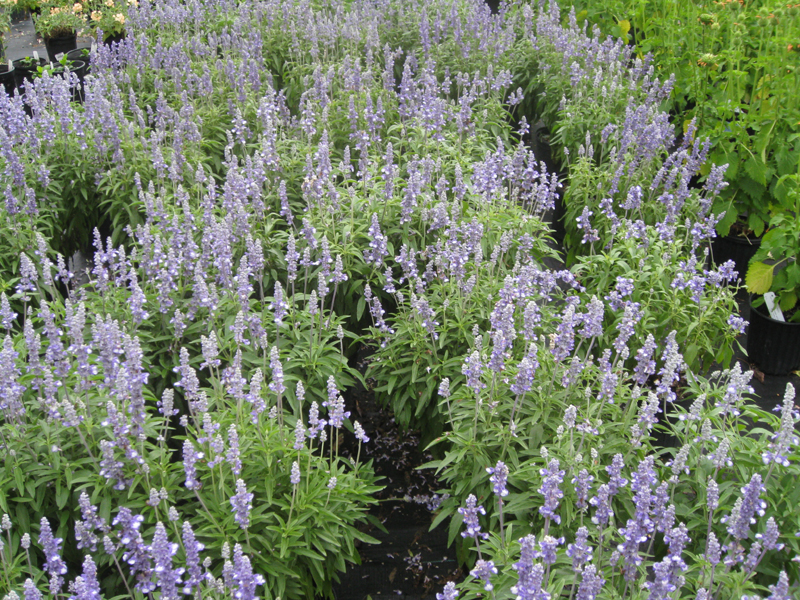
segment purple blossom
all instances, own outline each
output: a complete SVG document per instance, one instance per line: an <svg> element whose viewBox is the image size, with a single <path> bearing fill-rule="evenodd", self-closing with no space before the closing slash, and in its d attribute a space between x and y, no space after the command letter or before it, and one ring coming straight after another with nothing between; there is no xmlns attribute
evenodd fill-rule
<svg viewBox="0 0 800 600"><path fill-rule="evenodd" d="M590 243L590 244L600 239L598 230L591 227L591 217L594 213L588 207L584 207L582 214L576 218L577 224L577 228L583 231L582 244Z"/></svg>
<svg viewBox="0 0 800 600"><path fill-rule="evenodd" d="M778 582L774 585L769 585L770 596L765 600L792 600L792 594L789 588L789 582L788 577L785 571L781 571Z"/></svg>
<svg viewBox="0 0 800 600"><path fill-rule="evenodd" d="M203 572L200 564L199 553L205 548L204 544L197 541L191 525L188 521L184 521L182 537L186 558L186 569L187 577L183 584L183 590L184 594L191 594L194 590L198 589L204 578Z"/></svg>
<svg viewBox="0 0 800 600"><path fill-rule="evenodd" d="M715 479L710 476L707 482L706 491L707 495L706 504L708 508L711 512L715 511L719 506L719 489Z"/></svg>
<svg viewBox="0 0 800 600"><path fill-rule="evenodd" d="M713 531L709 533L707 541L706 551L704 555L705 559L713 566L719 564L721 556L721 547L714 532Z"/></svg>
<svg viewBox="0 0 800 600"><path fill-rule="evenodd" d="M738 334L743 334L749 322L737 315L730 315L726 323L731 327L731 329Z"/></svg>
<svg viewBox="0 0 800 600"><path fill-rule="evenodd" d="M611 505L611 500L613 496L607 484L601 484L597 490L597 494L590 499L590 504L596 507L595 516L592 517L592 522L604 528L608 523L610 519L614 514Z"/></svg>
<svg viewBox="0 0 800 600"><path fill-rule="evenodd" d="M576 496L576 507L581 510L585 510L588 506L587 502L589 490L591 489L591 485L595 478L585 469L583 469L570 481L574 484Z"/></svg>
<svg viewBox="0 0 800 600"><path fill-rule="evenodd" d="M487 561L480 559L476 563L470 574L472 577L484 580L484 591L492 591L494 587L490 580L491 576L499 573L493 561Z"/></svg>
<svg viewBox="0 0 800 600"><path fill-rule="evenodd" d="M722 399L717 401L716 406L723 409L723 417L729 412L736 416L740 414L738 407L743 399L744 394L752 394L754 391L749 383L753 375L753 371L742 372L741 365L737 362L731 370L726 372L728 376L728 380L725 393Z"/></svg>
<svg viewBox="0 0 800 600"><path fill-rule="evenodd" d="M198 490L201 486L200 482L196 479L197 475L195 464L204 457L203 453L195 450L190 440L186 438L183 445L183 458L185 474L186 478L185 483L187 489L194 490Z"/></svg>
<svg viewBox="0 0 800 600"><path fill-rule="evenodd" d="M230 501L234 514L234 518L241 528L246 530L249 526L250 522L250 517L249 513L252 508L252 501L255 495L247 491L245 482L241 479L237 479L236 486L236 494L231 497Z"/></svg>
<svg viewBox="0 0 800 600"><path fill-rule="evenodd" d="M557 361L563 361L571 354L574 347L574 328L577 322L574 305L570 304L565 311L561 321L557 327L555 336L552 338L550 348L551 352Z"/></svg>
<svg viewBox="0 0 800 600"><path fill-rule="evenodd" d="M98 537L94 532L98 530L104 533L108 531L105 520L97 515L98 509L91 504L89 497L84 490L79 497L79 505L81 509L82 519L75 522L75 536L78 549L85 548L93 552L97 548Z"/></svg>
<svg viewBox="0 0 800 600"><path fill-rule="evenodd" d="M284 295L284 291L280 282L276 281L274 287L274 293L272 302L269 305L269 309L273 312L275 324L279 326L283 324L283 320L286 316L289 309L289 305L286 301Z"/></svg>
<svg viewBox="0 0 800 600"><path fill-rule="evenodd" d="M652 358L656 347L655 339L652 334L648 334L644 344L636 353L636 364L634 368L635 375L634 380L639 386L646 385L648 378L655 373L656 363Z"/></svg>
<svg viewBox="0 0 800 600"><path fill-rule="evenodd" d="M4 292L0 294L0 325L9 331L12 327L13 323L18 314L12 311L6 294Z"/></svg>
<svg viewBox="0 0 800 600"><path fill-rule="evenodd" d="M288 281L293 283L296 280L299 256L296 249L296 240L293 234L290 232L287 244L287 251L285 257L287 268L287 275Z"/></svg>
<svg viewBox="0 0 800 600"><path fill-rule="evenodd" d="M136 581L135 588L145 594L156 590L156 585L151 581L152 569L151 557L148 547L144 542L139 530L144 519L142 515L134 514L126 507L121 507L112 524L119 527L117 534L122 548L124 548L123 561L129 565L131 573ZM104 543L109 551L110 541L106 544L106 537Z"/></svg>
<svg viewBox="0 0 800 600"><path fill-rule="evenodd" d="M628 480L621 476L622 470L624 466L624 460L622 454L617 453L612 459L612 463L605 468L605 469L609 476L608 488L611 495L614 495L629 482Z"/></svg>
<svg viewBox="0 0 800 600"><path fill-rule="evenodd" d="M755 515L764 516L767 503L759 497L764 488L760 474L756 473L752 477L749 483L741 488L742 495L737 501L729 516L722 521L727 523L727 531L731 536L740 541L747 538L752 524L756 523Z"/></svg>
<svg viewBox="0 0 800 600"><path fill-rule="evenodd" d="M290 481L291 485L298 485L300 482L301 474L299 465L298 461L294 461L291 466Z"/></svg>
<svg viewBox="0 0 800 600"><path fill-rule="evenodd" d="M795 425L797 418L796 412L794 406L795 390L791 383L787 383L783 404L780 408L781 412L780 427L773 437L768 449L762 455L764 464L777 463L787 467L790 465L789 456L793 446L797 446L800 440L796 434Z"/></svg>
<svg viewBox="0 0 800 600"><path fill-rule="evenodd" d="M263 576L253 573L252 567L249 558L243 552L240 544L235 544L231 575L230 588L233 592L233 597L239 600L256 600L255 591L256 587L265 583Z"/></svg>
<svg viewBox="0 0 800 600"><path fill-rule="evenodd" d="M201 370L207 367L214 368L218 367L222 362L217 357L219 352L216 335L214 331L211 331L208 337L201 335L201 347L204 361L200 366Z"/></svg>
<svg viewBox="0 0 800 600"><path fill-rule="evenodd" d="M481 393L479 392L487 387L480 379L484 369L484 365L481 359L479 352L475 349L467 358L462 366L462 373L466 376L467 380L466 385L472 389L476 396Z"/></svg>
<svg viewBox="0 0 800 600"><path fill-rule="evenodd" d="M63 575L67 573L67 567L61 557L59 548L63 541L61 538L54 538L50 525L46 517L42 517L40 524L39 544L44 552L46 562L42 569L50 575L50 593L54 595L59 594L64 582Z"/></svg>
<svg viewBox="0 0 800 600"><path fill-rule="evenodd" d="M280 360L277 346L273 346L270 351L270 367L272 371L272 380L268 386L269 390L279 396L285 391L284 378L282 366Z"/></svg>
<svg viewBox="0 0 800 600"><path fill-rule="evenodd" d="M490 481L493 486L493 492L500 498L506 497L508 495L508 491L506 487L509 470L507 466L499 460L494 468L490 467L486 468L487 473L491 474Z"/></svg>
<svg viewBox="0 0 800 600"><path fill-rule="evenodd" d="M480 538L484 539L488 539L489 535L481 532L481 526L479 522L478 514L485 515L486 513L482 505L477 505L477 499L472 493L466 498L466 507L461 507L457 510L463 517L464 523L467 530L461 533L462 537L466 538L471 537L476 539Z"/></svg>
<svg viewBox="0 0 800 600"><path fill-rule="evenodd" d="M369 246L370 250L364 251L364 258L367 263L379 268L382 266L384 257L389 255L387 243L387 238L382 234L377 214L373 212L371 223L368 232L371 239Z"/></svg>
<svg viewBox="0 0 800 600"><path fill-rule="evenodd" d="M557 558L557 549L559 545L563 544L565 540L563 537L557 538L546 534L539 543L539 550L536 554L537 557L541 558L544 563L548 565L551 565L555 563Z"/></svg>
<svg viewBox="0 0 800 600"><path fill-rule="evenodd" d="M458 596L458 592L455 586L455 582L449 581L445 586L442 593L436 593L436 600L456 600Z"/></svg>
<svg viewBox="0 0 800 600"><path fill-rule="evenodd" d="M82 576L77 576L73 584L73 595L69 600L101 600L102 596L97 576L97 570L94 562L90 555L84 557Z"/></svg>
<svg viewBox="0 0 800 600"><path fill-rule="evenodd" d="M777 524L772 516L770 517L767 522L764 533L757 533L755 537L760 541L765 551L769 551L774 550L779 551L784 548L784 544L778 542L780 534Z"/></svg>
<svg viewBox="0 0 800 600"><path fill-rule="evenodd" d="M520 560L511 566L518 572L518 582L510 588L512 593L516 594L517 600L549 600L550 596L542 587L544 576L544 567L539 563L534 564L534 559L536 555L535 548L536 541L534 535L529 535L520 540L521 547L520 554Z"/></svg>
<svg viewBox="0 0 800 600"><path fill-rule="evenodd" d="M543 480L541 487L536 491L544 497L544 502L543 506L539 508L539 512L547 519L552 519L555 523L560 524L561 520L560 516L555 512L559 505L560 499L563 498L563 492L559 487L563 481L564 471L559 469L560 465L558 459L551 459L546 468L540 470Z"/></svg>
<svg viewBox="0 0 800 600"><path fill-rule="evenodd" d="M518 395L530 391L533 385L536 371L539 365L535 355L535 350L533 350L534 354L523 357L517 367L517 373L515 377L514 383L511 384L510 389L513 393Z"/></svg>
<svg viewBox="0 0 800 600"><path fill-rule="evenodd" d="M566 553L572 560L573 569L576 573L580 571L585 564L592 561L593 549L588 543L589 530L585 527L581 525L576 534L576 539L574 544L568 544Z"/></svg>
<svg viewBox="0 0 800 600"><path fill-rule="evenodd" d="M293 445L293 449L298 451L303 449L306 433L304 425L302 419L298 418L295 424L294 432L294 436L295 440Z"/></svg>
<svg viewBox="0 0 800 600"><path fill-rule="evenodd" d="M600 593L605 582L605 580L597 574L597 568L593 565L589 564L583 569L581 582L576 595L575 600L595 600Z"/></svg>
<svg viewBox="0 0 800 600"><path fill-rule="evenodd" d="M587 312L579 317L580 321L584 324L579 334L588 339L601 336L603 332L603 328L604 304L593 295L587 308Z"/></svg>
<svg viewBox="0 0 800 600"><path fill-rule="evenodd" d="M39 591L32 579L27 578L23 585L24 596L25 600L42 600L42 595Z"/></svg>
<svg viewBox="0 0 800 600"><path fill-rule="evenodd" d="M161 591L161 598L168 600L177 600L179 596L178 588L182 585L181 577L185 569L172 567L172 558L178 551L178 543L170 543L163 523L159 521L156 525L152 543L149 548L155 566L153 570L155 574L158 587Z"/></svg>
<svg viewBox="0 0 800 600"><path fill-rule="evenodd" d="M353 425L354 429L355 436L359 443L365 443L369 442L369 438L366 434L363 428L359 422L355 421Z"/></svg>
<svg viewBox="0 0 800 600"><path fill-rule="evenodd" d="M661 377L658 383L656 390L659 395L666 398L670 402L675 401L676 395L672 387L679 379L680 373L683 369L684 365L683 358L678 350L678 345L675 338L677 332L674 329L668 336L665 342L665 348L662 356L664 363L659 373Z"/></svg>
<svg viewBox="0 0 800 600"><path fill-rule="evenodd" d="M233 473L236 476L240 475L242 468L242 464L240 452L238 433L235 424L231 424L228 431L228 449L226 453L226 461L230 466Z"/></svg>
<svg viewBox="0 0 800 600"><path fill-rule="evenodd" d="M338 428L342 427L345 418L349 418L350 412L345 410L345 405L343 397L339 393L332 375L328 379L328 400L323 403L328 409L329 424L333 427Z"/></svg>

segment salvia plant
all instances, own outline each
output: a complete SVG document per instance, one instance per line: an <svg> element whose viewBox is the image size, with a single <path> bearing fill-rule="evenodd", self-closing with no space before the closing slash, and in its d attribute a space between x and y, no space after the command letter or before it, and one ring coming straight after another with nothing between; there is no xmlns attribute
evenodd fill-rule
<svg viewBox="0 0 800 600"><path fill-rule="evenodd" d="M748 403L750 374L732 363L732 345L746 324L735 312L735 270L709 260L725 170L714 166L699 185L711 149L693 124L678 138L663 106L675 82L617 40L587 30L553 3L504 2L497 15L478 0L370 3L167 0L126 6L125 39L92 50L82 103L74 101L78 77L44 75L12 96L0 95L3 251L0 255L0 442L5 460L0 474L1 592L6 598L331 598L337 576L358 559L358 545L376 542L364 530L381 524L368 512L381 485L368 454L371 432L359 423L347 391L357 383L369 386L402 427L420 427L449 497L437 510L471 576L448 584L438 596L633 598L791 597L796 591L797 518L795 413L791 388L776 418ZM560 166L534 154L529 141L538 120L547 122ZM554 211L564 214L567 254L560 253L551 231ZM354 367L357 352L372 354L365 375Z"/></svg>

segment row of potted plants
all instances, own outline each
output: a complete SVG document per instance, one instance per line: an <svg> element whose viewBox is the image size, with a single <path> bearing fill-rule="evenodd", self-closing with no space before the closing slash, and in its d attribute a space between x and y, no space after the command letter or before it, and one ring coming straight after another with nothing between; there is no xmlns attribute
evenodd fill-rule
<svg viewBox="0 0 800 600"><path fill-rule="evenodd" d="M713 142L701 171L702 178L708 177L714 166L727 165L725 186L711 210L723 216L715 226L721 238L712 245L715 260L734 259L742 281L749 270L748 291L760 295L771 291L777 298L773 314L792 323L800 322L800 311L796 311L797 281L793 274L796 267L795 228L797 219L796 198L800 168L800 113L796 103L784 102L800 84L800 6L776 0L746 4L735 0L708 4L689 2L678 5L655 0L645 2L622 0L600 5L571 1L578 22L584 21L628 42L639 55L650 54L657 73L675 75L674 85L666 106L678 126L685 129L692 119L699 133ZM774 230L764 238L769 246L759 251L764 232ZM757 313L764 300L760 299L753 303ZM792 358L779 371L786 372L786 365L796 365Z"/></svg>

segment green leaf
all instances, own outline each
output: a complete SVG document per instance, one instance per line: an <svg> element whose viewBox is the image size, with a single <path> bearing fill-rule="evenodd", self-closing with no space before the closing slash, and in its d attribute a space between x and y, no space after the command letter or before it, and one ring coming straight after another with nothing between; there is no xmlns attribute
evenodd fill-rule
<svg viewBox="0 0 800 600"><path fill-rule="evenodd" d="M60 478L59 480L56 480L56 503L60 511L65 507L70 496L70 488L62 486Z"/></svg>
<svg viewBox="0 0 800 600"><path fill-rule="evenodd" d="M749 292L757 294L764 294L769 291L772 285L774 266L766 264L762 262L752 262L749 267L746 276L746 287Z"/></svg>
<svg viewBox="0 0 800 600"><path fill-rule="evenodd" d="M756 214L750 214L748 218L748 227L753 231L756 236L760 236L763 232L765 227L765 222L761 217Z"/></svg>
<svg viewBox="0 0 800 600"><path fill-rule="evenodd" d="M797 301L797 293L793 290L780 295L779 305L781 309L785 312L790 311L796 305Z"/></svg>
<svg viewBox="0 0 800 600"><path fill-rule="evenodd" d="M761 198L766 190L766 186L756 181L748 176L741 176L736 182L741 189L750 197L753 202L758 202Z"/></svg>

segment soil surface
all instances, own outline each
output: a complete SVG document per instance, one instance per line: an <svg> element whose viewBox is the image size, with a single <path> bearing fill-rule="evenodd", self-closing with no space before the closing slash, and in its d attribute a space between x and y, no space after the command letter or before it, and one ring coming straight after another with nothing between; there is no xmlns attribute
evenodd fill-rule
<svg viewBox="0 0 800 600"><path fill-rule="evenodd" d="M435 598L447 581L460 579L464 576L458 567L454 548L447 548L446 526L429 531L440 498L436 493L439 486L433 471L418 468L433 458L419 450L419 433L412 430L404 431L399 428L389 409L378 404L372 391L358 384L344 395L352 419L361 423L370 441L362 446L361 458L372 459L375 471L385 488L377 495L378 503L370 511L382 524L386 531L367 524L363 530L380 541L379 545L362 544L359 549L362 563L349 568L334 589L337 598L343 600L363 600L367 598L394 598L410 600ZM370 350L363 346L356 357L354 366L364 373L369 360ZM342 454L355 454L356 448L345 448Z"/></svg>

